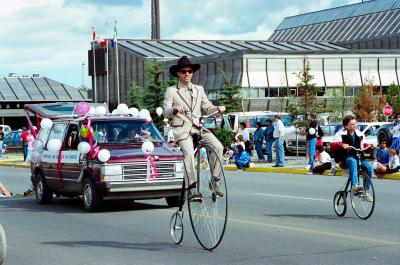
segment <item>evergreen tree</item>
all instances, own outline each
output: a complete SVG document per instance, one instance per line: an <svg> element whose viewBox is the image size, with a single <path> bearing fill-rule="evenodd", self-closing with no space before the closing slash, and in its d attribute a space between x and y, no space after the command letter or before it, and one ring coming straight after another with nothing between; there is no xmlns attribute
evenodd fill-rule
<svg viewBox="0 0 400 265"><path fill-rule="evenodd" d="M218 105L225 106L226 108L226 112L241 112L242 110L242 98L240 95L241 86L239 85L232 85L231 81L227 80L225 73L221 70L222 79L223 85L218 103Z"/></svg>
<svg viewBox="0 0 400 265"><path fill-rule="evenodd" d="M393 108L393 113L397 113L400 112L400 87L396 85L394 84L396 83L392 83L388 88L386 94L387 103Z"/></svg>
<svg viewBox="0 0 400 265"><path fill-rule="evenodd" d="M309 61L305 57L305 63L303 71L296 74L300 81L298 84L298 90L301 97L299 104L299 114L307 114L313 112L318 112L316 113L324 112L325 108L321 104L317 104L316 95L321 90L314 85L316 84L311 81L315 78L310 73Z"/></svg>

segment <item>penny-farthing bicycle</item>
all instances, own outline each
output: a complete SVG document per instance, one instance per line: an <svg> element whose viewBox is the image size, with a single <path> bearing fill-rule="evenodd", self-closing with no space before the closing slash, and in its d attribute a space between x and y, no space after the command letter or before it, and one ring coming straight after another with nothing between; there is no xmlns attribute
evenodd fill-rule
<svg viewBox="0 0 400 265"><path fill-rule="evenodd" d="M170 229L171 235L175 243L178 244L182 243L184 233L183 220L183 208L185 201L188 201L188 209L191 225L196 238L203 248L210 251L216 248L221 242L225 232L228 212L227 187L224 174L222 162L218 156L214 148L204 142L201 137L204 128L203 119L214 116L216 113L207 116L197 117L190 113L186 114L200 119L200 136L194 144L195 165L197 182L196 190L203 196L201 202L196 201L185 200L185 183L182 185L181 200L179 208L172 216L170 222ZM217 186L224 196L218 196L213 190Z"/></svg>

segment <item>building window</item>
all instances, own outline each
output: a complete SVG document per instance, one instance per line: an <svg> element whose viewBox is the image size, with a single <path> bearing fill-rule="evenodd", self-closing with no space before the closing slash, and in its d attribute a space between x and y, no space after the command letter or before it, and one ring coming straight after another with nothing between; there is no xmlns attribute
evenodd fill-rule
<svg viewBox="0 0 400 265"><path fill-rule="evenodd" d="M269 92L269 96L272 97L278 97L279 93L278 95L279 88L277 87L270 87Z"/></svg>
<svg viewBox="0 0 400 265"><path fill-rule="evenodd" d="M397 84L396 67L396 63L395 58L379 58L379 73L382 87L383 86L388 86L392 84L393 83Z"/></svg>
<svg viewBox="0 0 400 265"><path fill-rule="evenodd" d="M362 82L361 83L360 66L360 59L358 58L343 58L343 72L344 82L345 86L349 86L353 87L354 86L361 86Z"/></svg>
<svg viewBox="0 0 400 265"><path fill-rule="evenodd" d="M269 84L270 87L278 87L287 86L287 83L285 69L285 59L268 59L267 62L267 69Z"/></svg>
<svg viewBox="0 0 400 265"><path fill-rule="evenodd" d="M288 86L290 87L297 86L298 83L300 83L300 78L297 76L302 73L304 68L304 58L297 58L295 59L286 59L286 66L287 74Z"/></svg>
<svg viewBox="0 0 400 265"><path fill-rule="evenodd" d="M378 59L376 58L361 58L361 73L363 81L363 83L369 83L373 85L374 86L380 86L380 83L378 73Z"/></svg>
<svg viewBox="0 0 400 265"><path fill-rule="evenodd" d="M324 73L327 87L334 87L343 86L343 83L341 69L341 60L342 59L339 58L335 59L324 59Z"/></svg>

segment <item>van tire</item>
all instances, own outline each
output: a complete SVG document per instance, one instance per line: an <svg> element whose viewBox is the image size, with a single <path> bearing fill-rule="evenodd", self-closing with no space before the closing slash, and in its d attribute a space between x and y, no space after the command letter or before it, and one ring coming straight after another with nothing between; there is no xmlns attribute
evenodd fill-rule
<svg viewBox="0 0 400 265"><path fill-rule="evenodd" d="M35 178L36 180L34 184L35 192L35 197L38 204L47 204L51 203L53 196L53 192L50 191L49 187L48 187L44 177L41 173L39 173L35 175Z"/></svg>
<svg viewBox="0 0 400 265"><path fill-rule="evenodd" d="M83 198L83 205L86 211L95 211L101 208L103 201L102 197L99 195L92 180L88 177L83 180L82 192Z"/></svg>
<svg viewBox="0 0 400 265"><path fill-rule="evenodd" d="M180 196L170 196L165 198L167 203L169 207L179 207L180 205Z"/></svg>

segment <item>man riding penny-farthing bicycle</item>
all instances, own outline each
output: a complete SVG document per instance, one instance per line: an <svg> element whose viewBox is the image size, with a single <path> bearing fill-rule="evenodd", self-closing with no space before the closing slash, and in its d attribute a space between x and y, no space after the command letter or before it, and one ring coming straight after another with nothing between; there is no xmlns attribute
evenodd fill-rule
<svg viewBox="0 0 400 265"><path fill-rule="evenodd" d="M202 115L222 114L225 110L225 106L214 106L208 99L202 86L192 84L191 80L194 72L200 69L200 64L192 64L187 57L183 56L178 61L176 65L171 66L169 70L171 74L179 79L178 84L167 88L163 106L165 117L169 119L175 139L184 154L184 186L182 190L186 189L191 224L199 243L205 248L211 250L219 244L225 231L227 211L226 185L221 161L223 156L223 146L213 133L205 129L202 125ZM182 218L183 199L179 210L173 217L171 221L171 232L176 243L180 243L183 236L183 231L177 231L183 229ZM208 166L200 166L200 161L205 162ZM176 236L177 232L181 232L180 236ZM206 234L211 236L204 239Z"/></svg>

